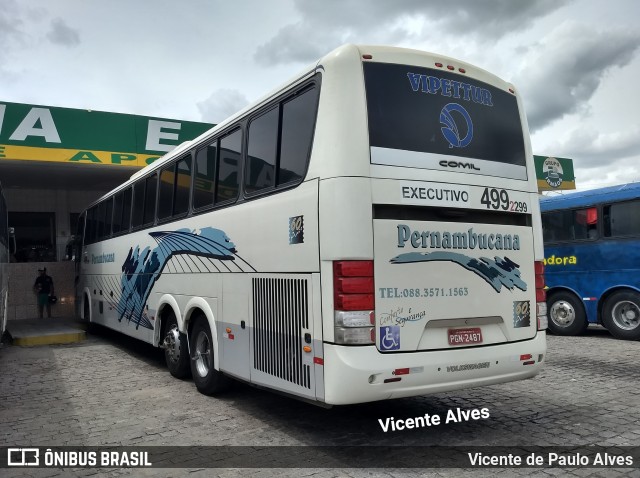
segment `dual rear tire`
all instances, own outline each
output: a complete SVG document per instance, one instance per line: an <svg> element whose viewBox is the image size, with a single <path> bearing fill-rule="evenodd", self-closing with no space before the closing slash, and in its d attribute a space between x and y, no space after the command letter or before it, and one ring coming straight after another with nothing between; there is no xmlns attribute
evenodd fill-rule
<svg viewBox="0 0 640 478"><path fill-rule="evenodd" d="M588 325L585 312L583 305L573 293L559 291L550 294L547 299L548 323L548 327L551 332L557 335L566 335L564 336L578 335L583 334Z"/></svg>
<svg viewBox="0 0 640 478"><path fill-rule="evenodd" d="M167 317L164 329L165 331L163 343L165 356L165 361L168 369L171 375L179 379L183 379L188 378L190 374L189 353L186 335L179 332L177 321L172 311Z"/></svg>
<svg viewBox="0 0 640 478"><path fill-rule="evenodd" d="M230 380L215 368L214 353L214 344L208 320L201 315L194 318L194 324L189 336L189 343L187 343L187 336L179 332L177 321L173 313L169 313L166 319L165 331L163 343L165 354L165 361L172 376L182 379L192 376L197 389L203 394L212 395L227 389Z"/></svg>
<svg viewBox="0 0 640 478"><path fill-rule="evenodd" d="M195 385L198 391L206 395L213 395L227 389L229 385L229 378L225 376L219 371L215 369L214 352L214 344L208 320L204 316L200 315L194 319L195 321L190 334L191 365L191 371Z"/></svg>
<svg viewBox="0 0 640 478"><path fill-rule="evenodd" d="M615 292L607 299L603 307L603 313L602 318L603 324L615 338L626 340L636 340L640 339L640 293L628 290Z"/></svg>
<svg viewBox="0 0 640 478"><path fill-rule="evenodd" d="M605 300L602 310L602 323L615 338L627 340L640 340L640 293L630 290L621 290L614 293ZM547 300L547 305L549 321L549 330L556 335L581 335L586 329L588 324L584 307L579 298L570 292L562 291L550 293Z"/></svg>

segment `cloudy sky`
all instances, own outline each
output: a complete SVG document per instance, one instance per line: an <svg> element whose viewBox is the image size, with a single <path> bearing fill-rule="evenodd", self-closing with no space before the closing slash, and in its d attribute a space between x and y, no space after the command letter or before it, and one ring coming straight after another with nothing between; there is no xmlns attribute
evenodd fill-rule
<svg viewBox="0 0 640 478"><path fill-rule="evenodd" d="M579 190L640 180L640 9L638 0L235 0L0 0L0 101L60 106L209 122L217 122L255 100L337 46L347 42L395 45L432 51L473 63L513 82L523 95L535 154L574 158Z"/></svg>

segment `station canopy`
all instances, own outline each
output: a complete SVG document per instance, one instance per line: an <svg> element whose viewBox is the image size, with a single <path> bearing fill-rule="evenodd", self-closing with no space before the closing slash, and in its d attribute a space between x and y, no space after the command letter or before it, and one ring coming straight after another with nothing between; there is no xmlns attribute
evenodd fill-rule
<svg viewBox="0 0 640 478"><path fill-rule="evenodd" d="M107 190L127 180L133 172L149 164L183 142L193 139L213 126L214 124L135 115L36 105L0 102L0 180L5 188L84 190L88 189Z"/></svg>

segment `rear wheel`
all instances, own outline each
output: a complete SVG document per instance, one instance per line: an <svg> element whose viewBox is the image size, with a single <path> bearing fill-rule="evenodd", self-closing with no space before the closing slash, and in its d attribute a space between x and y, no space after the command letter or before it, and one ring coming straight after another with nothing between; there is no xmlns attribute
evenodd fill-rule
<svg viewBox="0 0 640 478"><path fill-rule="evenodd" d="M215 369L214 356L214 345L210 328L208 321L205 317L199 316L195 322L190 337L191 363L191 370L195 385L200 392L207 395L212 395L224 391L229 386L229 379L220 372Z"/></svg>
<svg viewBox="0 0 640 478"><path fill-rule="evenodd" d="M602 320L604 325L614 337L626 340L636 340L640 339L640 294L633 291L621 291L615 293L608 298L604 304Z"/></svg>
<svg viewBox="0 0 640 478"><path fill-rule="evenodd" d="M170 312L166 319L166 323L164 328L165 332L163 343L166 364L168 369L172 376L181 379L188 377L190 373L189 355L188 351L187 336L179 332L177 321L173 312Z"/></svg>
<svg viewBox="0 0 640 478"><path fill-rule="evenodd" d="M581 335L586 329L588 325L583 306L576 296L568 292L559 291L550 294L547 300L548 318L549 316L548 326L550 331L557 335Z"/></svg>

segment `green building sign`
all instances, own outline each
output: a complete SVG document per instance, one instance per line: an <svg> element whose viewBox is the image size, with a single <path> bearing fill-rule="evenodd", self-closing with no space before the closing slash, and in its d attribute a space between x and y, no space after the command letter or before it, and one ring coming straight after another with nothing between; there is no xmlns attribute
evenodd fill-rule
<svg viewBox="0 0 640 478"><path fill-rule="evenodd" d="M183 142L193 139L212 127L212 124L96 111L0 102L0 160L25 160L55 162L105 164L144 167Z"/></svg>
<svg viewBox="0 0 640 478"><path fill-rule="evenodd" d="M573 163L573 159L541 156L536 155L534 158L538 188L539 191L560 190L565 190L576 189Z"/></svg>

